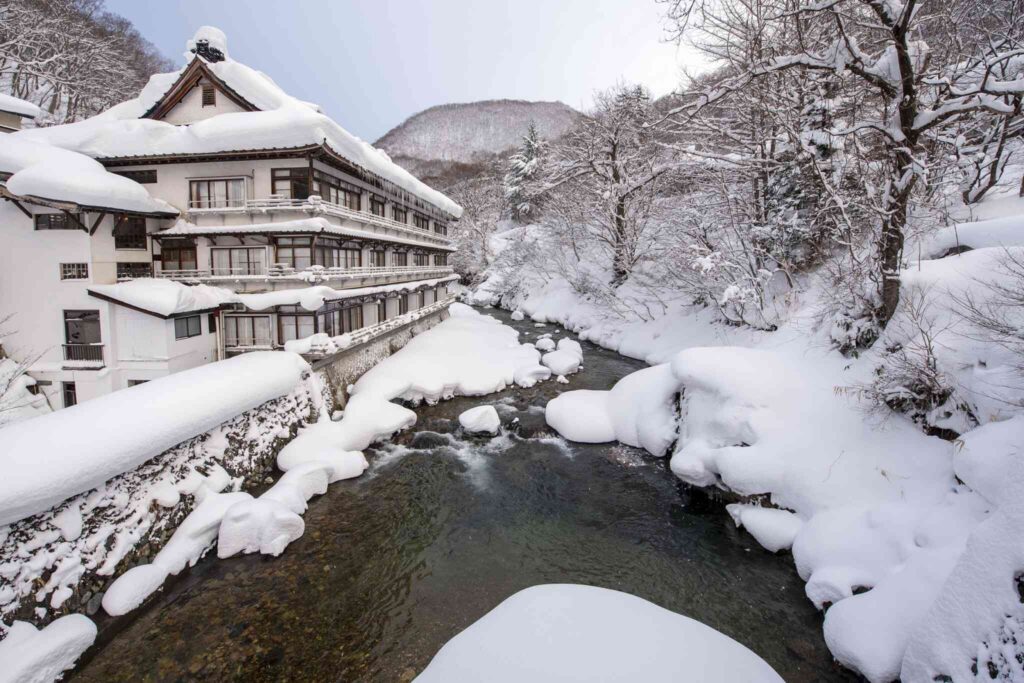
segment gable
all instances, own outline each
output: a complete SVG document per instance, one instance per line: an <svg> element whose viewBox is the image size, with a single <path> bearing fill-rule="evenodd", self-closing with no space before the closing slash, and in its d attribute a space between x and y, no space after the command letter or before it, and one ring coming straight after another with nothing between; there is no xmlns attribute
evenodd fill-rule
<svg viewBox="0 0 1024 683"><path fill-rule="evenodd" d="M209 70L201 59L195 58L171 87L142 117L164 121L177 125L183 125L206 119L219 114L246 111L258 111L257 107L240 96Z"/></svg>

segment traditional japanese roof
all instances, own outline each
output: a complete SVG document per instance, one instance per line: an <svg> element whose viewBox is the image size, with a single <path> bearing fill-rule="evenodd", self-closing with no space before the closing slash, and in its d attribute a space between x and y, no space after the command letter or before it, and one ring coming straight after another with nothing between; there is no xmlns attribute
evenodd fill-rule
<svg viewBox="0 0 1024 683"><path fill-rule="evenodd" d="M167 218L177 217L179 211L165 202L151 197L141 185L129 179L109 172L98 162L86 156L42 142L35 142L12 134L4 137L0 149L0 173L11 174L0 187L0 196L8 198L70 211L113 211Z"/></svg>
<svg viewBox="0 0 1024 683"><path fill-rule="evenodd" d="M387 242L429 249L452 252L455 248L447 245L426 243L418 240L341 226L321 217L313 217L298 220L255 224L198 226L180 219L173 227L154 234L157 238L259 234L283 234L288 233L311 234L327 234L373 241Z"/></svg>
<svg viewBox="0 0 1024 683"><path fill-rule="evenodd" d="M112 163L119 159L134 159L144 157L183 157L233 152L324 146L347 161L364 174L377 178L437 208L452 218L461 216L462 208L443 194L431 188L392 161L386 154L354 136L320 111L318 106L290 97L267 76L231 59L227 52L226 40L220 31L204 26L189 43L188 63L181 71L153 76L138 97L115 106L99 115L80 122L20 132L13 135L43 140ZM221 114L185 125L174 125L159 119L201 78L207 78L243 110ZM191 52L201 40L216 46L223 59L210 62L209 53Z"/></svg>
<svg viewBox="0 0 1024 683"><path fill-rule="evenodd" d="M42 113L38 106L32 103L6 94L0 93L0 112L6 112L24 118L36 118Z"/></svg>
<svg viewBox="0 0 1024 683"><path fill-rule="evenodd" d="M227 289L203 285L188 286L170 280L151 278L141 278L136 280L115 284L89 286L87 291L91 296L157 317L166 319L216 310L224 306L238 301L237 294Z"/></svg>

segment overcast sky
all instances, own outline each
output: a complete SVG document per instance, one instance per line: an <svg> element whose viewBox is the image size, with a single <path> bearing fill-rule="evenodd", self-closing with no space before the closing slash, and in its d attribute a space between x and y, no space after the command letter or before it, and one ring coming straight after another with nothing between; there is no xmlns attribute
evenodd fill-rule
<svg viewBox="0 0 1024 683"><path fill-rule="evenodd" d="M291 95L320 104L328 114L353 133L372 142L413 113L437 104L501 98L562 101L581 110L587 108L593 92L623 81L644 83L658 96L673 90L689 53L663 41L661 7L652 0L226 0L172 0L161 2L107 0L108 9L131 20L145 37L177 63L182 63L185 42L200 25L213 25L227 33L230 56L268 74Z"/></svg>

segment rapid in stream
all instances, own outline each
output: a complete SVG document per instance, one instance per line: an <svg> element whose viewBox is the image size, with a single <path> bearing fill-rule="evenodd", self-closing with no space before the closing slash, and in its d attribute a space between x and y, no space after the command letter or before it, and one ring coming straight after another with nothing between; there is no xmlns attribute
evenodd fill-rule
<svg viewBox="0 0 1024 683"><path fill-rule="evenodd" d="M855 680L833 662L821 636L821 617L807 599L790 557L771 555L735 526L719 503L683 486L668 469L666 460L614 444L592 446L566 443L545 430L542 406L561 391L584 388L605 389L645 364L584 343L584 370L565 385L550 380L530 389L514 388L486 397L462 398L416 409L420 419L413 430L366 452L372 466L362 477L337 483L309 504L305 535L276 558L253 555L218 561L213 552L165 589L154 601L121 620L101 620L98 645L73 676L75 681L411 681L444 643L516 591L540 583L582 583L629 592L722 631L760 655L789 682ZM459 414L472 406L496 404L505 425L518 418L515 428L495 438L464 438L457 433ZM512 321L506 312L486 311L522 332L521 342L546 332L565 337L562 328Z"/></svg>

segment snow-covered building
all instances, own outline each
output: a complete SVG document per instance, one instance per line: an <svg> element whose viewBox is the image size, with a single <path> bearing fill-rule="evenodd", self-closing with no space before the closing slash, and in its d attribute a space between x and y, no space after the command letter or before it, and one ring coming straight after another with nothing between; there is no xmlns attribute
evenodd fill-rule
<svg viewBox="0 0 1024 683"><path fill-rule="evenodd" d="M0 252L0 317L12 315L4 342L13 356L36 357L31 372L55 408L246 350L279 348L289 341L323 333L334 337L447 299L450 279L448 226L461 216L461 207L393 163L387 155L348 133L315 105L288 96L269 77L229 58L224 33L204 26L187 45L186 64L179 72L154 75L137 97L81 122L12 133L0 146L0 222L5 247ZM305 288L321 284L335 293L316 310L285 303L255 311L224 293L253 294ZM191 286L160 289L153 279Z"/></svg>
<svg viewBox="0 0 1024 683"><path fill-rule="evenodd" d="M34 119L41 115L41 110L34 104L0 92L0 133L9 133L22 129L22 119Z"/></svg>

